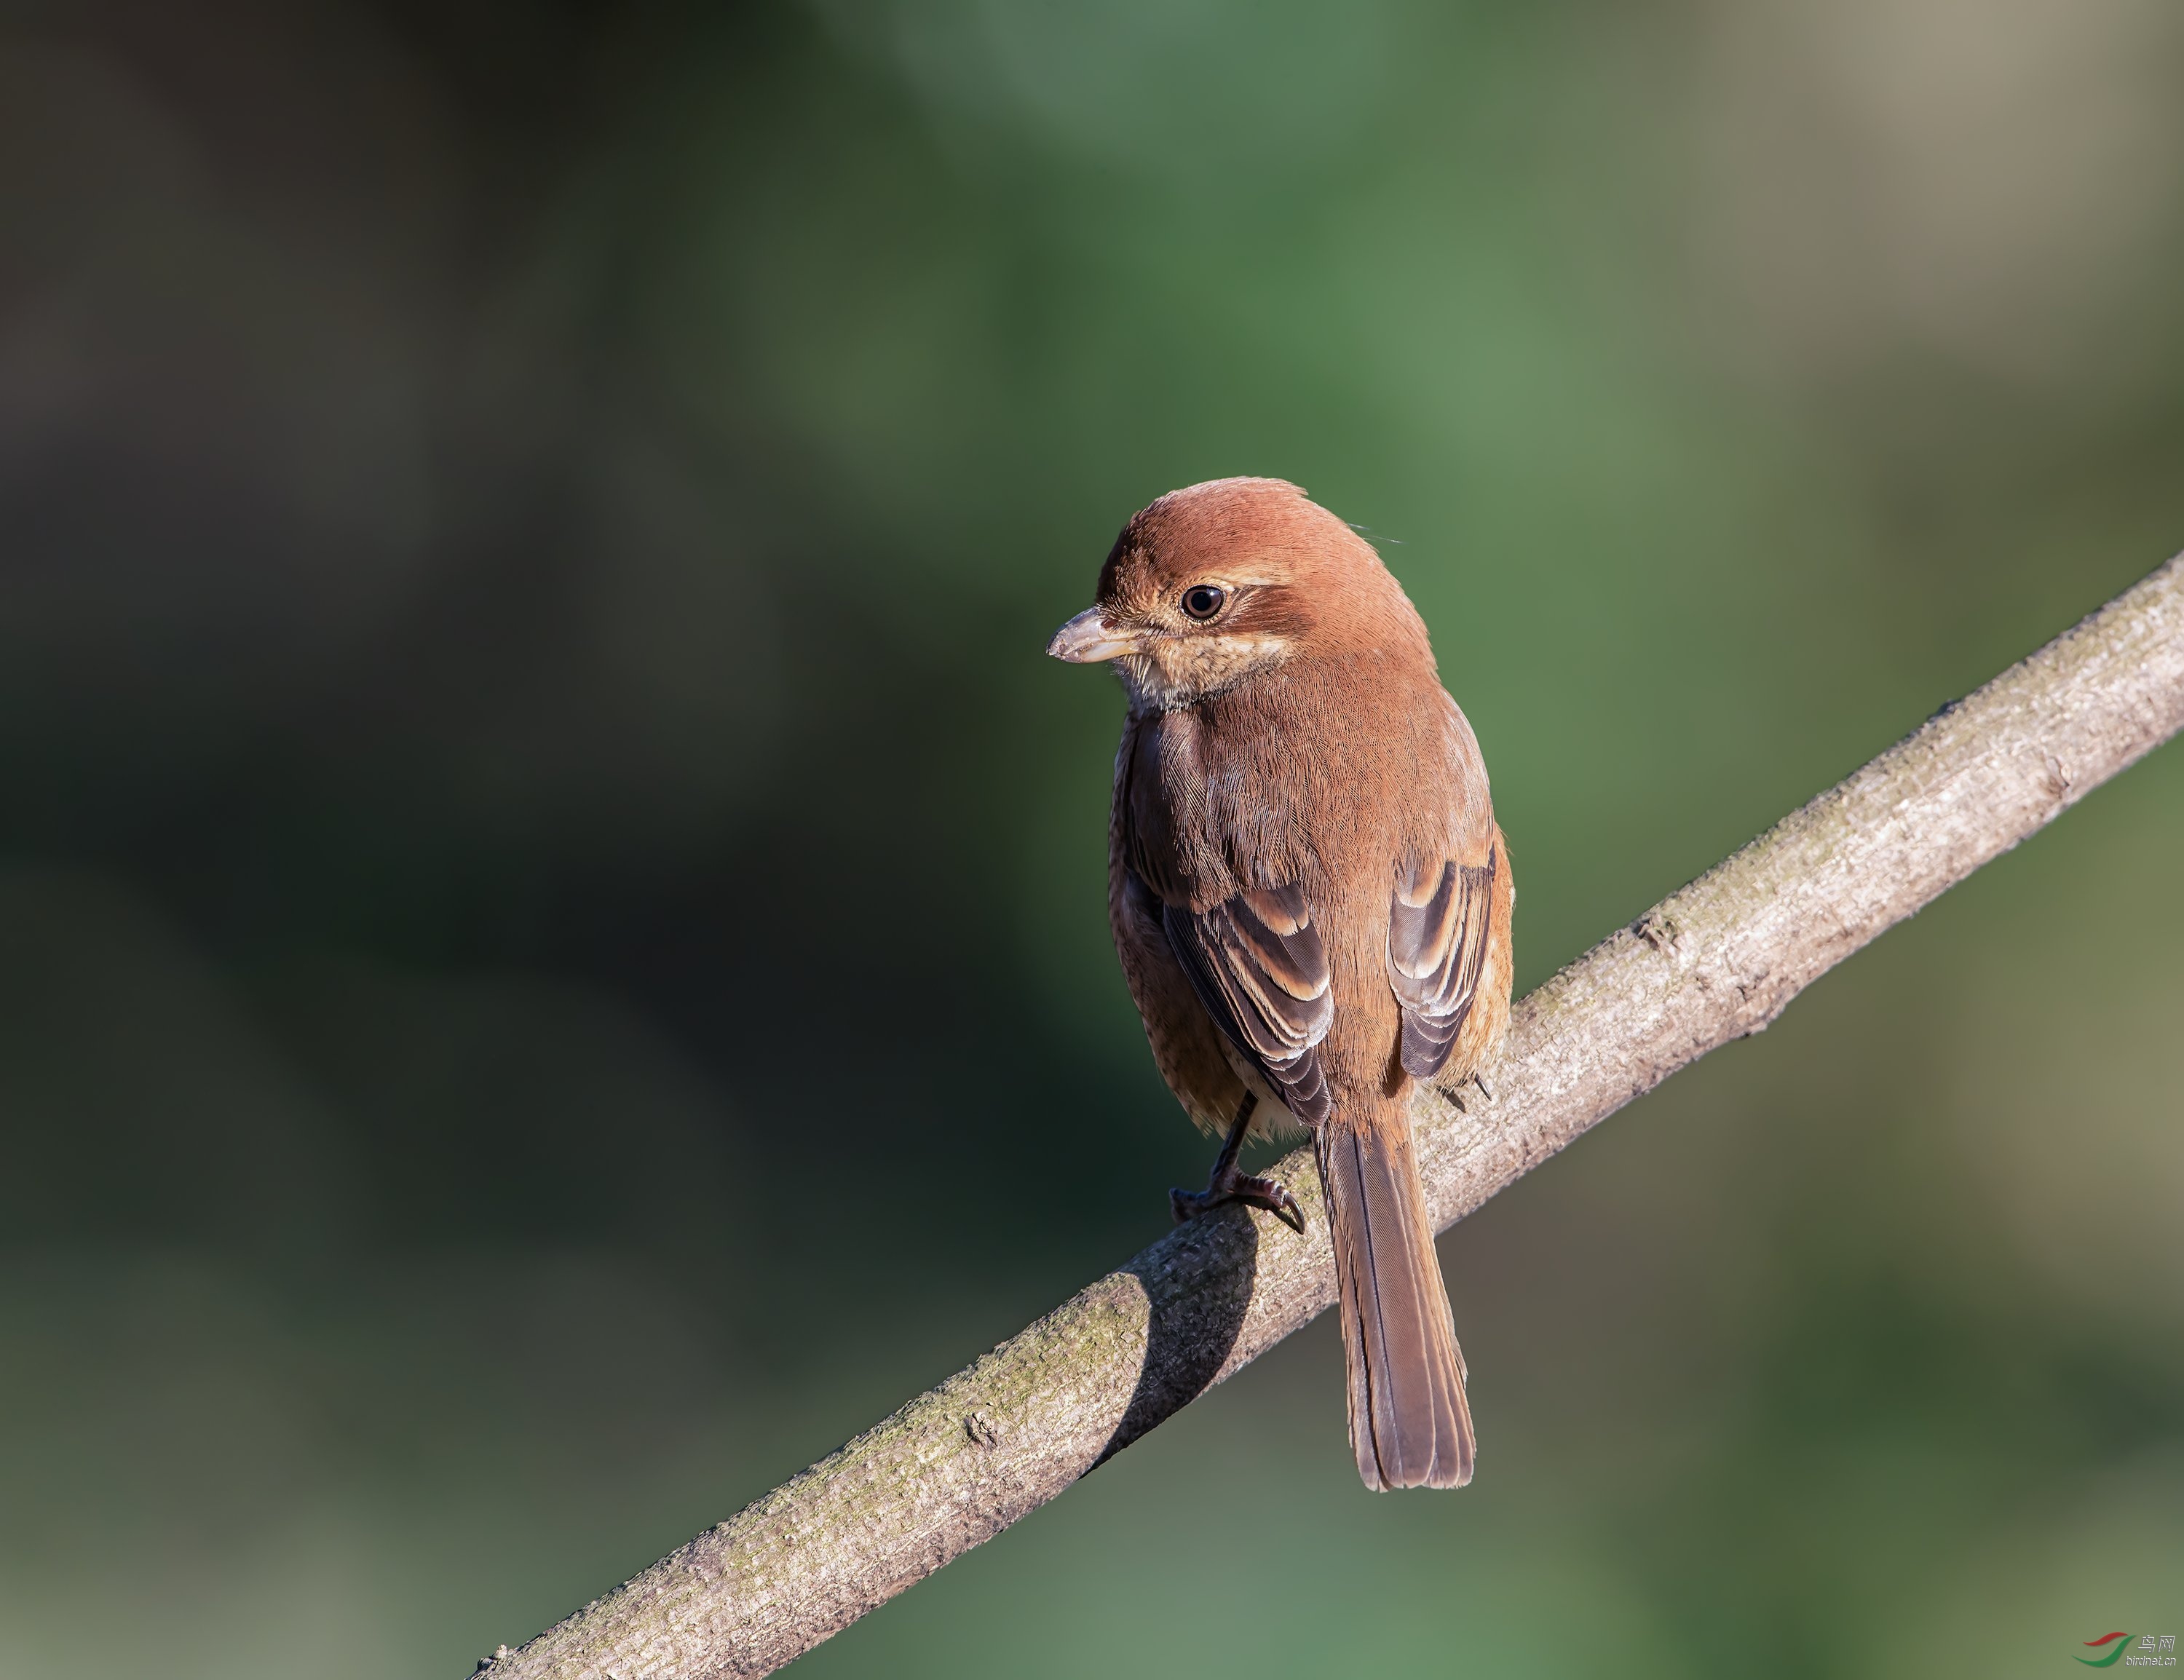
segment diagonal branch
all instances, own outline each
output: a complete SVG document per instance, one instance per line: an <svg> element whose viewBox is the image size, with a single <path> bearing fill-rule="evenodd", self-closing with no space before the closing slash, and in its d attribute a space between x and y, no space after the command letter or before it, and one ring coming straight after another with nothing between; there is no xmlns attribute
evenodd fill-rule
<svg viewBox="0 0 2184 1680"><path fill-rule="evenodd" d="M1445 1228L1680 1067L1730 1039L1762 1030L1812 981L2184 727L2184 556L2181 556L1922 728L1574 963L1518 1005L1507 1041L1479 1083L1419 1099L1418 1151L1437 1228ZM1270 1216L1233 1208L1182 1227L830 1456L493 1666L492 1680L701 1680L768 1673L1023 1516L1331 1305L1334 1282L1308 1149L1273 1169L1301 1203L1312 1228L1300 1238Z"/></svg>

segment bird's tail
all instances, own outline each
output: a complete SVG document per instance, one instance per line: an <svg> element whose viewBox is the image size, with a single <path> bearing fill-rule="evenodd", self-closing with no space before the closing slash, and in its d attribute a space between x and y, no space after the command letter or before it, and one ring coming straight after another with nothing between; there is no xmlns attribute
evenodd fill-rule
<svg viewBox="0 0 2184 1680"><path fill-rule="evenodd" d="M1470 1480L1475 1444L1464 1389L1464 1369L1414 1158L1407 1114L1398 1108L1370 1130L1341 1128L1339 1119L1315 1128L1315 1150L1329 1213L1349 1384L1349 1425L1361 1477L1374 1490L1423 1485L1452 1488Z"/></svg>

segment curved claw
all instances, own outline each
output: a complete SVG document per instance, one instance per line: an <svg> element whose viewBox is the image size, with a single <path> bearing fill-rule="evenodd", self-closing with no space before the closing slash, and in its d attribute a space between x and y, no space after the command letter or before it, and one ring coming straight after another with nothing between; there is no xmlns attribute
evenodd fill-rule
<svg viewBox="0 0 2184 1680"><path fill-rule="evenodd" d="M1270 1179L1243 1174L1236 1165L1257 1100L1255 1094L1245 1093L1203 1192L1170 1190L1171 1213L1178 1226L1198 1215L1229 1201L1240 1201L1270 1213L1301 1236L1307 1229L1301 1206L1289 1189Z"/></svg>
<svg viewBox="0 0 2184 1680"><path fill-rule="evenodd" d="M1306 1227L1304 1215L1295 1198L1287 1188L1269 1180L1258 1180L1268 1188L1266 1199L1262 1200L1249 1197L1243 1198L1266 1210L1301 1235L1306 1234Z"/></svg>
<svg viewBox="0 0 2184 1680"><path fill-rule="evenodd" d="M1212 1183L1202 1193L1172 1188L1169 1193L1173 1221L1178 1226L1198 1215L1231 1202L1239 1202L1268 1212L1302 1236L1307 1228L1300 1204L1286 1188L1269 1179L1239 1175Z"/></svg>

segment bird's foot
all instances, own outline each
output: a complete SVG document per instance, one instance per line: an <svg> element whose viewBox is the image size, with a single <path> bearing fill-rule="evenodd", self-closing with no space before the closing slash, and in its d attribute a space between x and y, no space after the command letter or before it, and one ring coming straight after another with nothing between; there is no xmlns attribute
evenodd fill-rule
<svg viewBox="0 0 2184 1680"><path fill-rule="evenodd" d="M1171 1210L1175 1223L1181 1224L1198 1215L1229 1202L1240 1202L1269 1212L1301 1235L1306 1231L1305 1217L1295 1197L1287 1188L1270 1179L1243 1174L1230 1165L1224 1170L1217 1166L1202 1193L1174 1188L1170 1191Z"/></svg>

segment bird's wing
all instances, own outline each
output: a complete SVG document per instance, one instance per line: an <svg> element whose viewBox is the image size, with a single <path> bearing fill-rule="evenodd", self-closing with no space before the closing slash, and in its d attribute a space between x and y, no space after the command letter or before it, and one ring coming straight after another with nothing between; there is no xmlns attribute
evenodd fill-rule
<svg viewBox="0 0 2184 1680"><path fill-rule="evenodd" d="M1333 1021L1330 971L1325 948L1297 887L1245 891L1199 914L1172 901L1162 905L1162 921L1168 940L1200 1000L1221 1031L1258 1066L1296 1117L1311 1123L1325 1120L1333 1101L1316 1052Z"/></svg>
<svg viewBox="0 0 2184 1680"><path fill-rule="evenodd" d="M1330 1114L1333 1102L1316 1051L1332 1023L1334 1010L1328 953L1298 887L1241 890L1201 911L1193 912L1191 875L1158 766L1165 748L1161 732L1133 726L1118 760L1117 806L1123 861L1156 904L1167 940L1200 1003L1219 1030L1260 1071L1297 1118L1315 1123Z"/></svg>
<svg viewBox="0 0 2184 1680"><path fill-rule="evenodd" d="M1469 866L1451 859L1412 860L1391 898L1386 971L1402 1012L1401 1065L1415 1078L1429 1078L1442 1070L1473 1004L1485 952L1499 846L1490 844L1484 864Z"/></svg>

